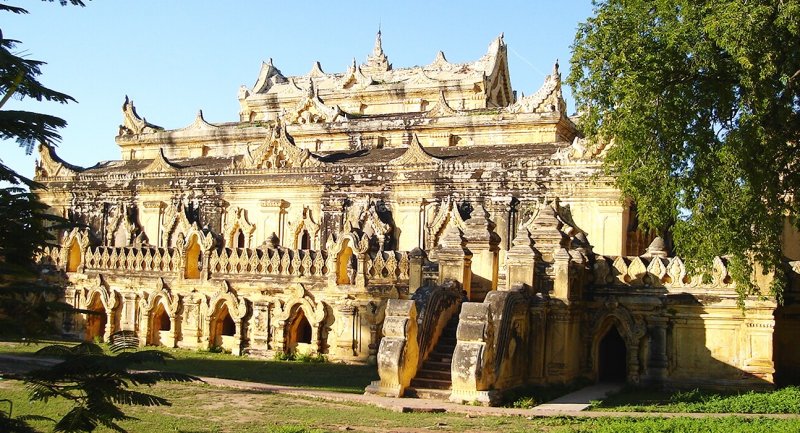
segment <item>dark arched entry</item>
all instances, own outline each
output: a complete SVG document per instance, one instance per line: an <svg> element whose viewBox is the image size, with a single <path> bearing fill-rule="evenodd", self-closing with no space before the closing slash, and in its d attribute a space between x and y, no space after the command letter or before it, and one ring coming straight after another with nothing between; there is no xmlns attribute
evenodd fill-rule
<svg viewBox="0 0 800 433"><path fill-rule="evenodd" d="M627 353L626 344L615 326L612 326L601 340L598 349L598 380L602 382L625 382L627 377Z"/></svg>
<svg viewBox="0 0 800 433"><path fill-rule="evenodd" d="M298 309L295 317L290 323L288 331L288 346L287 348L290 353L296 352L298 344L312 344L313 330L302 309Z"/></svg>

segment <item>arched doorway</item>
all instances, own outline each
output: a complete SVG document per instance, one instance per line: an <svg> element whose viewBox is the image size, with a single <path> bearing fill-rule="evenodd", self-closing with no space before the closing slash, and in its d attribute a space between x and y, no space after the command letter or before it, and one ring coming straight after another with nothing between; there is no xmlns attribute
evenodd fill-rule
<svg viewBox="0 0 800 433"><path fill-rule="evenodd" d="M223 348L232 351L235 345L234 337L236 333L236 325L228 309L227 303L223 302L219 307L218 311L215 315L211 330L210 341L212 346Z"/></svg>
<svg viewBox="0 0 800 433"><path fill-rule="evenodd" d="M300 244L300 249L305 250L310 250L311 248L311 237L308 231L309 230L303 230L302 232Z"/></svg>
<svg viewBox="0 0 800 433"><path fill-rule="evenodd" d="M107 322L107 313L105 307L102 302L99 295L95 294L86 309L93 313L86 313L85 340L88 341L104 341L105 333Z"/></svg>
<svg viewBox="0 0 800 433"><path fill-rule="evenodd" d="M288 327L287 351L291 353L301 352L302 353L312 352L311 347L313 336L313 329L304 312L300 307L298 311Z"/></svg>
<svg viewBox="0 0 800 433"><path fill-rule="evenodd" d="M150 340L147 344L156 345L164 345L167 341L167 334L172 330L172 322L163 304L159 302L152 314L150 329Z"/></svg>
<svg viewBox="0 0 800 433"><path fill-rule="evenodd" d="M184 277L187 279L198 279L201 277L200 266L200 259L201 249L196 234L190 238L186 252L186 261Z"/></svg>
<svg viewBox="0 0 800 433"><path fill-rule="evenodd" d="M598 353L597 357L598 365L598 380L602 382L625 382L627 378L627 350L625 342L618 331L616 326L612 326L598 344Z"/></svg>
<svg viewBox="0 0 800 433"><path fill-rule="evenodd" d="M81 249L78 244L78 240L73 240L69 247L68 252L66 266L66 272L77 272L79 266L81 261Z"/></svg>

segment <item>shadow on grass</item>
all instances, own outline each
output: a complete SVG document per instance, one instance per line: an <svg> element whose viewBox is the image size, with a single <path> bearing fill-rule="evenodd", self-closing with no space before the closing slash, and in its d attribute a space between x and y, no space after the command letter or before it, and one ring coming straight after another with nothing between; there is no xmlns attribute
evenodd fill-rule
<svg viewBox="0 0 800 433"><path fill-rule="evenodd" d="M310 388L341 392L362 394L370 381L378 379L376 366L338 364L334 363L308 363L288 361L272 361L242 358L226 355L214 354L206 358L199 357L185 358L177 356L175 360L168 361L166 365L143 365L143 368L157 369L194 375L288 386Z"/></svg>
<svg viewBox="0 0 800 433"><path fill-rule="evenodd" d="M177 372L193 375L254 382L286 386L301 387L341 392L362 394L370 381L378 379L377 367L368 365L351 365L336 363L320 362L275 361L202 351L156 347L146 347L139 350L161 350L176 358L164 364L143 364L140 368ZM0 355L31 356L39 349L50 344L62 344L73 345L78 343L71 341L46 340L28 344L22 344L18 341L0 341Z"/></svg>

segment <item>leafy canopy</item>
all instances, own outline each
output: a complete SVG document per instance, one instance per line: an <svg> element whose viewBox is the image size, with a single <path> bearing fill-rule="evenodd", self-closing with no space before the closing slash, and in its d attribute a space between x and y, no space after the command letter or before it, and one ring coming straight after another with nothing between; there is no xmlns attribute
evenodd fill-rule
<svg viewBox="0 0 800 433"><path fill-rule="evenodd" d="M753 291L753 260L777 275L772 290L779 296L783 285L781 239L786 215L799 216L798 188L800 184L800 0L767 1L729 0L702 1L686 0L607 0L594 2L594 16L580 24L573 47L572 71L567 80L583 113L581 123L589 139L614 140L606 162L607 171L616 178L623 195L637 204L640 224L646 229L670 230L676 250L694 268L706 272L714 256L730 256L732 275L746 294Z"/></svg>

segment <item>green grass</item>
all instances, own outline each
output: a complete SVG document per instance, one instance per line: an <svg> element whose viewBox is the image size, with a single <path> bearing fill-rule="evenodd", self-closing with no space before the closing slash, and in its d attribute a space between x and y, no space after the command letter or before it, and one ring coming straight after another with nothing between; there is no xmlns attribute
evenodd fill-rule
<svg viewBox="0 0 800 433"><path fill-rule="evenodd" d="M788 387L778 390L766 392L723 393L699 390L668 392L650 389L628 388L603 400L593 403L591 410L637 412L678 412L701 413L737 413L760 414L774 413L781 414L800 414L800 388L794 387Z"/></svg>
<svg viewBox="0 0 800 433"><path fill-rule="evenodd" d="M371 380L378 380L377 367L366 365L348 365L340 363L320 362L276 361L203 351L147 347L147 349L157 349L171 354L176 359L168 361L166 365L156 364L144 364L141 369L157 369L194 375L298 387L302 387L349 393L362 393ZM30 354L49 344L65 342L48 341L34 344L16 344L0 342L0 353L23 355Z"/></svg>

